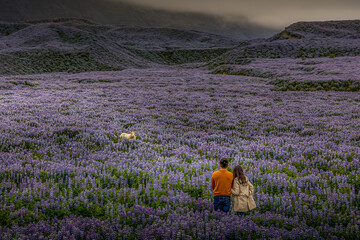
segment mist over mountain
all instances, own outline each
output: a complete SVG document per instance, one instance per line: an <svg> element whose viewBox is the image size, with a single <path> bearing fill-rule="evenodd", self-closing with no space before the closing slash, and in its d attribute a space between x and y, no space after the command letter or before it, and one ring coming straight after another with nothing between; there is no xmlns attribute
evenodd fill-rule
<svg viewBox="0 0 360 240"><path fill-rule="evenodd" d="M239 39L249 39L269 37L279 31L272 29L249 23L246 18L234 21L227 21L220 17L204 14L180 12L173 12L165 10L161 10L129 3L103 0L54 0L50 1L44 0L0 0L0 21L6 21L10 22L19 21L39 20L44 19L77 17L75 18L85 18L101 24L128 25L151 27L164 27L203 31Z"/></svg>

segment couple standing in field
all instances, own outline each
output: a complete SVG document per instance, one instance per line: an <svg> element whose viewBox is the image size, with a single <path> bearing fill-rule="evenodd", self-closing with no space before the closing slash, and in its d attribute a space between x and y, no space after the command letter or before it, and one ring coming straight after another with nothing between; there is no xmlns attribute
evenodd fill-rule
<svg viewBox="0 0 360 240"><path fill-rule="evenodd" d="M227 170L228 164L228 160L225 158L221 158L219 165L221 169L214 172L211 178L211 182L214 195L214 211L220 210L226 212L230 211L230 197L232 194L232 209L237 215L244 216L245 212L254 209L256 206L255 202L253 198L254 188L253 186L245 175L241 166L237 165L234 169L232 173Z"/></svg>

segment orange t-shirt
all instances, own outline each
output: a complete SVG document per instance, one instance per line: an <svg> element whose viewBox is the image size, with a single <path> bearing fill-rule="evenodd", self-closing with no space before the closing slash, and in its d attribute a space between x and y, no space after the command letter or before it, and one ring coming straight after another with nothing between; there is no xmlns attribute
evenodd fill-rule
<svg viewBox="0 0 360 240"><path fill-rule="evenodd" d="M225 169L221 169L219 170L214 172L211 178L212 187L214 194L214 196L222 195L225 196L229 196L231 195L231 191L233 179L233 173L230 172Z"/></svg>

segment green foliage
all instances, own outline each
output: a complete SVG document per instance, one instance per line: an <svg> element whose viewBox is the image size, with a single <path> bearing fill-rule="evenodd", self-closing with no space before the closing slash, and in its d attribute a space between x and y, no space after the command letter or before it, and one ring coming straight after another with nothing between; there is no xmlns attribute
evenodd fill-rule
<svg viewBox="0 0 360 240"><path fill-rule="evenodd" d="M123 127L127 129L128 129L135 125L135 123L128 123L123 126Z"/></svg>
<svg viewBox="0 0 360 240"><path fill-rule="evenodd" d="M82 204L78 205L78 206L71 208L71 213L72 213L78 216L88 217L92 217L101 218L105 216L106 209L96 205L92 206L94 207L89 207L85 206Z"/></svg>
<svg viewBox="0 0 360 240"><path fill-rule="evenodd" d="M109 66L103 64L98 62L97 60L93 58L91 52L87 51L68 52L59 50L45 49L40 49L42 50L22 51L14 52L6 57L6 61L15 63L12 64L14 69L11 71L15 71L19 74L48 73L49 72L65 72L74 73L90 71L103 71L122 70L122 68Z"/></svg>
<svg viewBox="0 0 360 240"><path fill-rule="evenodd" d="M24 85L32 87L38 85L35 83L33 83L29 81L25 81L24 84Z"/></svg>
<svg viewBox="0 0 360 240"><path fill-rule="evenodd" d="M275 77L275 74L272 72L266 71L266 72L258 70L258 69L247 68L237 69L233 69L232 67L228 66L222 66L218 68L211 72L213 74L234 75L247 76L263 78L271 78Z"/></svg>
<svg viewBox="0 0 360 240"><path fill-rule="evenodd" d="M66 136L71 139L71 138L75 138L80 132L80 130L74 130L66 128L61 130L55 131L54 130L54 134L58 135L59 136Z"/></svg>
<svg viewBox="0 0 360 240"><path fill-rule="evenodd" d="M207 191L206 187L202 186L196 186L187 185L181 189L186 193L187 193L192 197L196 198L196 199L200 198L204 198L203 199L207 197L206 195ZM210 185L210 182L209 183Z"/></svg>
<svg viewBox="0 0 360 240"><path fill-rule="evenodd" d="M336 91L355 92L360 91L360 82L353 80L339 80L317 81L309 81L303 80L305 81L287 80L274 80L269 83L275 86L272 90L275 91Z"/></svg>
<svg viewBox="0 0 360 240"><path fill-rule="evenodd" d="M0 226L3 227L11 227L12 223L12 221L10 215L10 211L8 210L0 210Z"/></svg>

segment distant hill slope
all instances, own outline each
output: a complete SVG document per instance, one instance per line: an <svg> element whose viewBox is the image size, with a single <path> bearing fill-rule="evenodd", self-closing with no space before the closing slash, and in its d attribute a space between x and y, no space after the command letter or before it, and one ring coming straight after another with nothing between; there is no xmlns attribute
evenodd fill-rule
<svg viewBox="0 0 360 240"><path fill-rule="evenodd" d="M285 30L280 33L275 35L272 39L282 39L303 38L310 39L331 38L360 39L360 20L344 20L342 21L330 21L308 22L301 22L295 23L285 28Z"/></svg>
<svg viewBox="0 0 360 240"><path fill-rule="evenodd" d="M224 21L222 18L203 14L165 11L128 3L103 0L28 0L0 0L0 21L6 21L10 22L59 18L85 18L101 24L128 25L134 25L148 27L158 27L190 29L218 34L239 39L250 39L268 37L276 33L276 30L249 23L245 20L234 22Z"/></svg>
<svg viewBox="0 0 360 240"><path fill-rule="evenodd" d="M59 19L54 22L50 21L7 23L0 23L0 74L21 74L51 72L74 72L108 70L119 70L124 68L153 66L159 64L176 64L196 62L206 62L237 46L237 41L221 36L196 31L161 28L123 27L108 25L102 25L79 19Z"/></svg>
<svg viewBox="0 0 360 240"><path fill-rule="evenodd" d="M251 58L285 58L283 57L298 58L302 57L309 58L335 56L360 56L360 20L349 20L347 21L335 21L313 22L299 22L291 25L281 32L268 39L252 41L245 41L236 48L228 52L216 59L210 64L213 68L225 64L240 64L244 62L244 59Z"/></svg>

